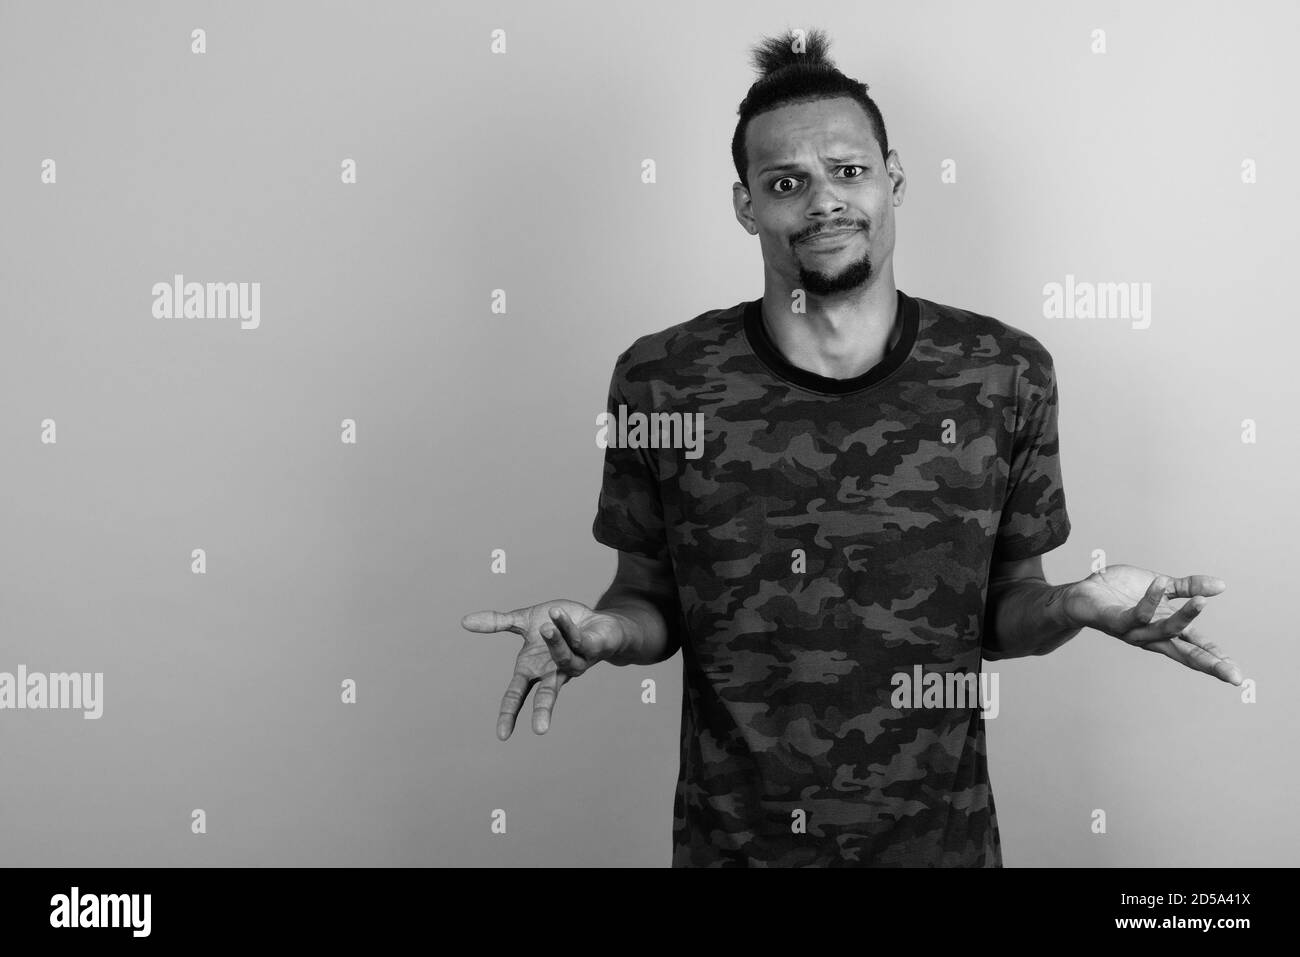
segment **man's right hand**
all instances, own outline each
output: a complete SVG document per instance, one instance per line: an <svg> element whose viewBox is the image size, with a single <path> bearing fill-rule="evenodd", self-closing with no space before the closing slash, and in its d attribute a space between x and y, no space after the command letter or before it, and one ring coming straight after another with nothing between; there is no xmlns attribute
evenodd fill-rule
<svg viewBox="0 0 1300 957"><path fill-rule="evenodd" d="M488 610L467 614L462 620L462 626L472 632L487 634L508 631L522 637L524 641L516 660L514 674L502 700L497 727L497 737L503 741L510 737L523 702L533 684L539 684L533 699L533 731L538 734L546 733L560 687L572 677L583 673L600 661L609 659L627 648L631 623L623 616L594 610L579 602L562 598L507 612Z"/></svg>

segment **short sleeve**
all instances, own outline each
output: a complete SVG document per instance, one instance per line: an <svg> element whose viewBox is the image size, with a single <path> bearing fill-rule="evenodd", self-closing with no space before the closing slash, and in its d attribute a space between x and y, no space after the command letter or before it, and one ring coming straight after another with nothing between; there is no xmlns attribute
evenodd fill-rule
<svg viewBox="0 0 1300 957"><path fill-rule="evenodd" d="M1070 528L1063 487L1058 430L1058 392L1053 362L1049 353L1042 348L1037 366L1019 380L1020 397L1005 498L993 553L993 562L1020 561L1053 549L1066 541Z"/></svg>
<svg viewBox="0 0 1300 957"><path fill-rule="evenodd" d="M638 407L648 405L648 390L635 390L629 387L625 374L629 354L625 352L616 363L609 387L606 422L601 430L605 436L605 443L602 484L592 531L596 540L618 550L636 553L664 561L668 560L666 533L657 469L649 450L643 447L620 447L619 442L620 405L624 410L624 418L637 410L649 414L651 409ZM628 398L629 392L646 395L640 402Z"/></svg>

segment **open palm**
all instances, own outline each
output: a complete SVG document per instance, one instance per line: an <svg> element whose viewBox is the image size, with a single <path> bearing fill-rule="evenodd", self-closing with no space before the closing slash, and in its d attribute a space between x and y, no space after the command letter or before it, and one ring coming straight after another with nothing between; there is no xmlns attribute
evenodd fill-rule
<svg viewBox="0 0 1300 957"><path fill-rule="evenodd" d="M581 603L566 599L558 599L506 612L488 610L467 614L462 620L462 627L477 633L511 632L523 638L523 644L517 655L513 676L501 701L496 734L503 741L509 738L529 690L535 685L532 726L535 733L542 734L548 730L559 689L572 677L583 673L594 664L621 650L625 636L621 620L615 616L596 611Z"/></svg>
<svg viewBox="0 0 1300 957"><path fill-rule="evenodd" d="M1210 674L1234 685L1242 683L1240 669L1200 630L1190 625L1212 597L1226 590L1226 583L1214 576L1196 575L1178 578L1153 572L1133 565L1115 563L1073 585L1067 596L1065 610L1070 619L1081 626L1095 628L1135 646L1163 654L1188 667ZM1170 602L1171 597L1189 599L1176 609Z"/></svg>

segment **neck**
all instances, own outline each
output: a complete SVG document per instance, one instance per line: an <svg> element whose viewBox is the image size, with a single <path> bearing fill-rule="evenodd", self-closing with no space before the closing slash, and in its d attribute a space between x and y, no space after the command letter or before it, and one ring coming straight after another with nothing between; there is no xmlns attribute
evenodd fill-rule
<svg viewBox="0 0 1300 957"><path fill-rule="evenodd" d="M794 366L827 378L846 379L862 375L878 364L898 341L902 328L901 317L897 315L897 289L890 271L866 286L841 294L825 297L805 296L805 313L792 312L792 286L769 275L763 298L763 318L768 335L781 354Z"/></svg>

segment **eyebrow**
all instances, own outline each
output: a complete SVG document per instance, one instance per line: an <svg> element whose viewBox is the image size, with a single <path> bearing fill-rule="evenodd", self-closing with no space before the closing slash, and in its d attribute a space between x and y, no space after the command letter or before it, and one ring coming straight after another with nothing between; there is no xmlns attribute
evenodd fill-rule
<svg viewBox="0 0 1300 957"><path fill-rule="evenodd" d="M851 154L843 157L827 157L828 162L835 164L851 163L853 165L866 165L866 159L865 154ZM757 175L761 176L771 172L798 168L798 163L781 163L783 164L769 165L764 167L758 171Z"/></svg>

